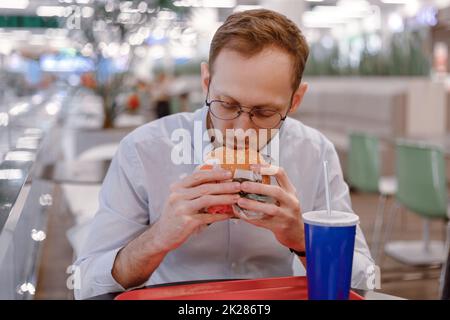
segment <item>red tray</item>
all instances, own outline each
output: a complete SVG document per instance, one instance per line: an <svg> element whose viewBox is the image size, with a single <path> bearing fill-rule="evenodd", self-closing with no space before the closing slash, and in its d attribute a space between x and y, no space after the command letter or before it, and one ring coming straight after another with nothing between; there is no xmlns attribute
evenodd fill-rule
<svg viewBox="0 0 450 320"><path fill-rule="evenodd" d="M115 300L308 300L306 277L281 277L279 278L273 278L244 280L218 281L202 283L167 286L134 290L122 293L116 296ZM361 296L350 290L349 300L364 300Z"/></svg>

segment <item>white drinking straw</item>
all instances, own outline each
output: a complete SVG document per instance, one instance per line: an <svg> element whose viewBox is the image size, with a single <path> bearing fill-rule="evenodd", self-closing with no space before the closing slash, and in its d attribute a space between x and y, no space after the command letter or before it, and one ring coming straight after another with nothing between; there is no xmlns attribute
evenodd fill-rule
<svg viewBox="0 0 450 320"><path fill-rule="evenodd" d="M324 172L325 185L326 203L327 211L328 215L331 215L331 210L330 193L329 188L328 169L328 162L326 161L323 162Z"/></svg>

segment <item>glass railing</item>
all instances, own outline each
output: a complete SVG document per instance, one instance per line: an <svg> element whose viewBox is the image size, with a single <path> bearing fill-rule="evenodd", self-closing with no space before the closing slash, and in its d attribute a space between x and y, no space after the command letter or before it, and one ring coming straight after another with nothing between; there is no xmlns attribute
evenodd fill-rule
<svg viewBox="0 0 450 320"><path fill-rule="evenodd" d="M58 154L58 125L70 95L67 91L58 89L55 85L52 90L40 92L33 95L16 99L0 107L0 154L0 299L27 299L34 298L42 241L46 238L47 212L52 203L52 183L38 178L36 174L41 166L57 160Z"/></svg>

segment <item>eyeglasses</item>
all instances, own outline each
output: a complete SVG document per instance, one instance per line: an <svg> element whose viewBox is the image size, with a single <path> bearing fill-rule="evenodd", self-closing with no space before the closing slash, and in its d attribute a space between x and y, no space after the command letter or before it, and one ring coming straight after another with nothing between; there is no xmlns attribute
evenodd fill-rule
<svg viewBox="0 0 450 320"><path fill-rule="evenodd" d="M271 129L276 127L287 118L288 113L290 108L289 107L284 117L279 111L268 108L253 107L253 108L243 106L239 104L231 103L226 102L221 100L214 100L208 101L209 91L209 87L207 97L205 100L205 103L212 115L217 118L223 120L232 120L237 118L244 113L248 113L251 121L258 127L262 129ZM248 112L243 109L250 109ZM291 104L292 102L292 96L291 98Z"/></svg>

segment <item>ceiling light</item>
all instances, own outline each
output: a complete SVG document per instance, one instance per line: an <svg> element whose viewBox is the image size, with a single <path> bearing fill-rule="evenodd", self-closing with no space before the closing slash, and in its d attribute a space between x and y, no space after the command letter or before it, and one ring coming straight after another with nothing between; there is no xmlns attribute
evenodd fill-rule
<svg viewBox="0 0 450 320"><path fill-rule="evenodd" d="M4 0L0 1L0 8L3 9L25 9L27 8L29 4L29 0Z"/></svg>
<svg viewBox="0 0 450 320"><path fill-rule="evenodd" d="M239 5L235 7L234 12L240 12L250 10L260 9L263 7L259 5Z"/></svg>
<svg viewBox="0 0 450 320"><path fill-rule="evenodd" d="M61 6L39 6L36 10L36 14L39 16L44 17L48 17L55 16L60 17L64 16L66 10L64 9L67 7Z"/></svg>
<svg viewBox="0 0 450 320"><path fill-rule="evenodd" d="M408 0L381 0L382 3L389 4L404 4L408 3Z"/></svg>

